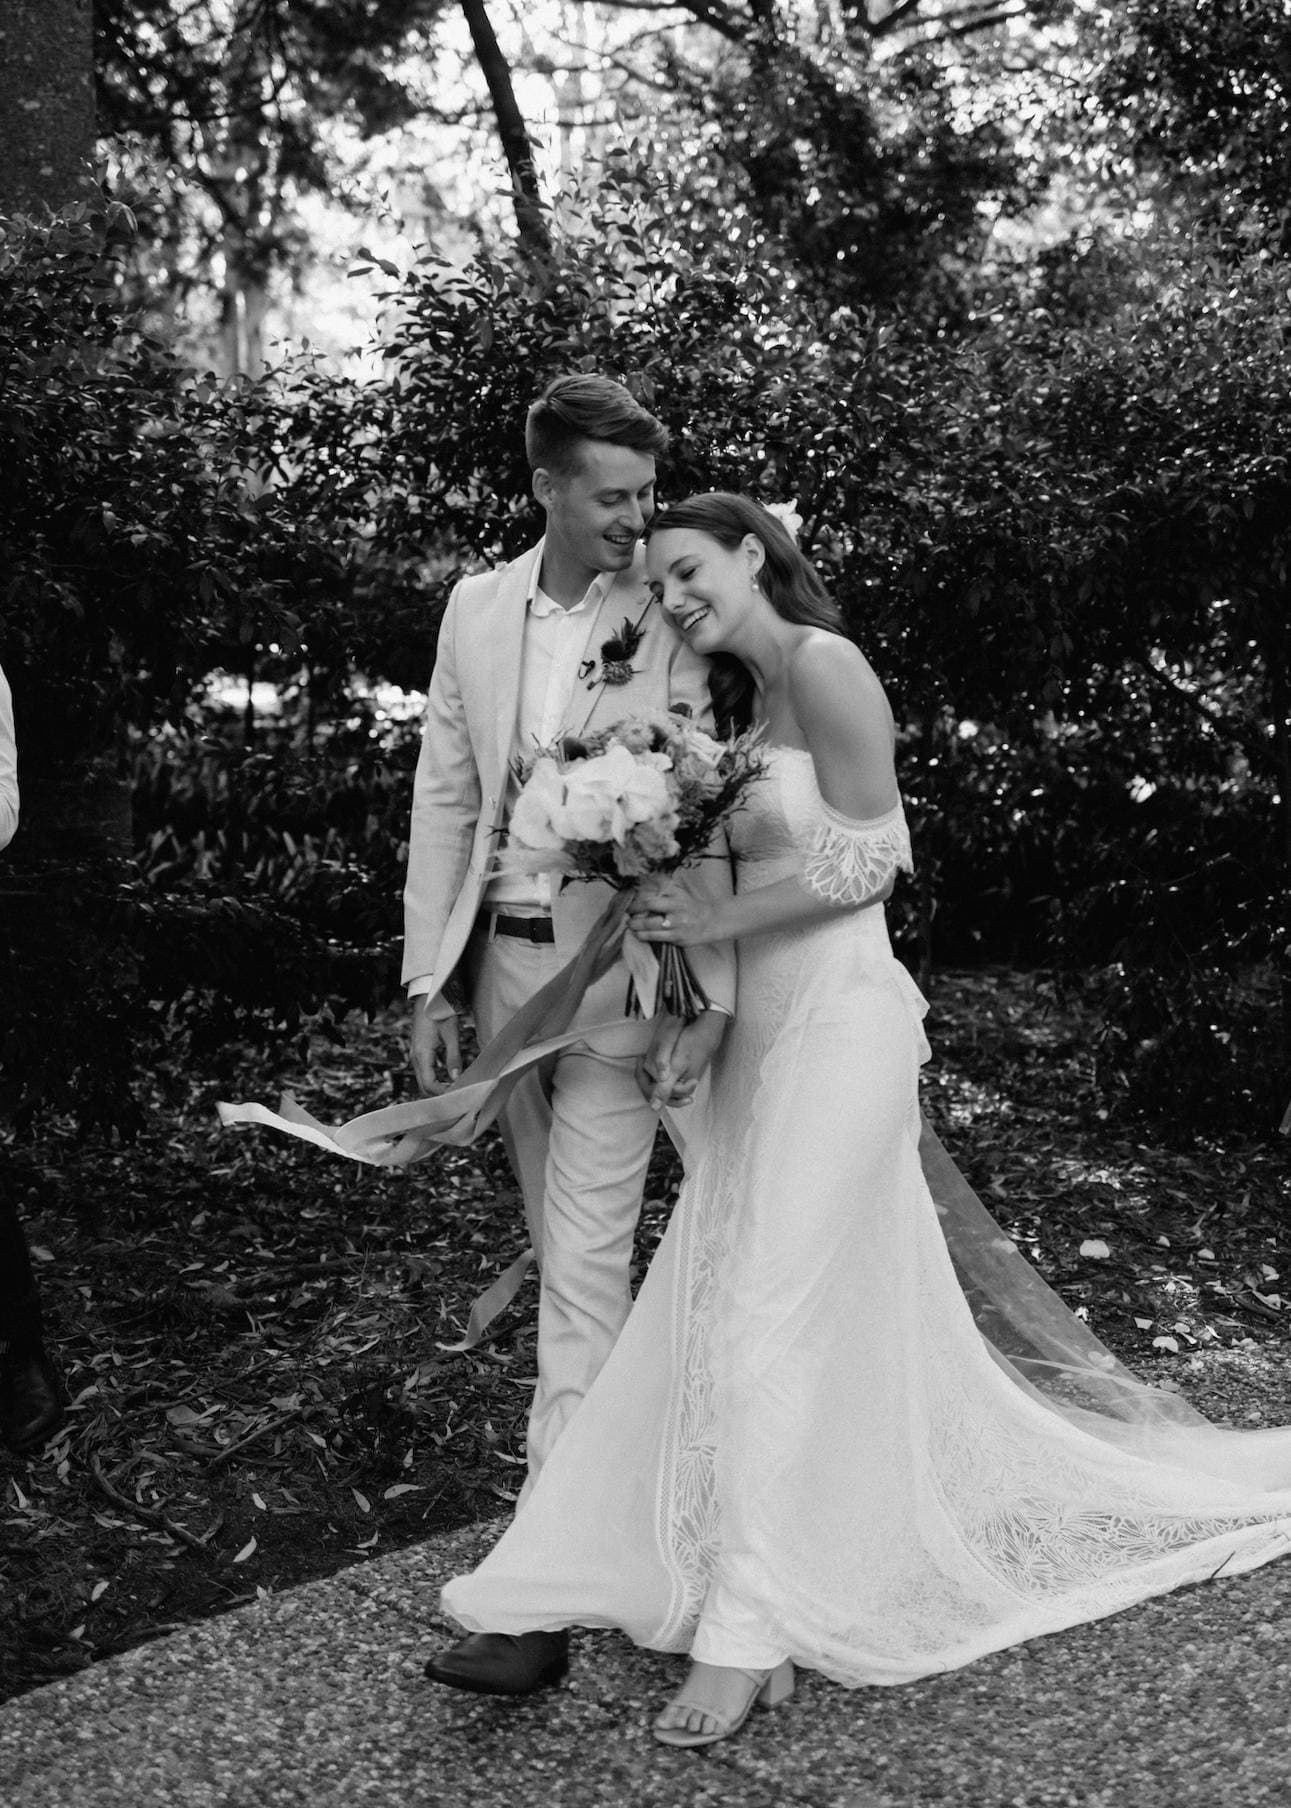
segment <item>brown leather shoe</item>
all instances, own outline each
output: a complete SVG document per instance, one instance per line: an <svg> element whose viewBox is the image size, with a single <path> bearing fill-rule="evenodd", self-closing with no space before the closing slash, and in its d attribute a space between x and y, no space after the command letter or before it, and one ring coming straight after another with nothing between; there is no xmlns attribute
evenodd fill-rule
<svg viewBox="0 0 1291 1808"><path fill-rule="evenodd" d="M0 1356L0 1440L15 1453L23 1454L41 1447L62 1421L64 1399L57 1369L42 1347L33 1352Z"/></svg>
<svg viewBox="0 0 1291 1808"><path fill-rule="evenodd" d="M430 1679L447 1686L476 1693L510 1696L529 1694L558 1684L568 1671L569 1639L567 1632L534 1631L516 1635L474 1632L428 1661L424 1672Z"/></svg>

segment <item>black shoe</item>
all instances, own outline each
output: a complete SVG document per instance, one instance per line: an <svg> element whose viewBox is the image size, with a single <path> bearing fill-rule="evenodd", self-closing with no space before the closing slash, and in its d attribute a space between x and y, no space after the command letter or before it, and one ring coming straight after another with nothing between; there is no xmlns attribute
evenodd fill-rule
<svg viewBox="0 0 1291 1808"><path fill-rule="evenodd" d="M427 1661L424 1672L430 1679L450 1687L477 1693L511 1696L528 1694L558 1684L568 1671L569 1633L534 1631L517 1635L474 1633Z"/></svg>
<svg viewBox="0 0 1291 1808"><path fill-rule="evenodd" d="M14 1352L0 1358L0 1440L16 1453L23 1454L41 1447L63 1419L64 1398L58 1372L42 1347L22 1355Z"/></svg>

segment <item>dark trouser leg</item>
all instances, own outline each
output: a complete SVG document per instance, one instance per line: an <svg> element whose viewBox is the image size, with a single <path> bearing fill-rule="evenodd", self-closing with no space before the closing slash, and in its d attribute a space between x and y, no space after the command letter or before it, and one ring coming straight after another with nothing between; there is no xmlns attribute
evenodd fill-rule
<svg viewBox="0 0 1291 1808"><path fill-rule="evenodd" d="M41 1345L43 1330L40 1305L26 1239L17 1214L16 1205L0 1173L0 1352L31 1353Z"/></svg>
<svg viewBox="0 0 1291 1808"><path fill-rule="evenodd" d="M38 1449L62 1418L63 1396L58 1374L44 1348L41 1308L26 1240L17 1212L13 1185L0 1153L0 1441L19 1452Z"/></svg>

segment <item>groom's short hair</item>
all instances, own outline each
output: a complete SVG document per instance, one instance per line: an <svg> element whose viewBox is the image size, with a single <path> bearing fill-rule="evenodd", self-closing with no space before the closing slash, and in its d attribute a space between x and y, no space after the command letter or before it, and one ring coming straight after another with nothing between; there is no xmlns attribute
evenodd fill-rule
<svg viewBox="0 0 1291 1808"><path fill-rule="evenodd" d="M571 374L555 379L528 411L525 432L526 453L531 470L543 469L567 476L576 466L578 442L585 439L597 440L660 457L668 450L669 430L618 382L596 374Z"/></svg>

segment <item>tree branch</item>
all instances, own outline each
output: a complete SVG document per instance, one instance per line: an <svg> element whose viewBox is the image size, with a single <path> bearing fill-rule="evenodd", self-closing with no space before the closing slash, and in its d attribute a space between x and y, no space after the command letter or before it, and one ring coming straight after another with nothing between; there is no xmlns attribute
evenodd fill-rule
<svg viewBox="0 0 1291 1808"><path fill-rule="evenodd" d="M921 42L933 42L940 38L960 39L989 28L1027 15L1031 9L1030 0L1020 0L1013 6L999 5L996 0L983 0L979 5L971 4L935 17L914 21L913 29L923 28L925 34Z"/></svg>
<svg viewBox="0 0 1291 1808"><path fill-rule="evenodd" d="M515 96L510 67L502 51L483 0L462 0L462 10L467 21L479 63L490 93L501 144L513 184L515 214L522 247L533 256L550 257L552 247L529 135Z"/></svg>
<svg viewBox="0 0 1291 1808"><path fill-rule="evenodd" d="M716 0L682 0L678 3L662 6L653 5L651 0L601 0L605 10L632 12L647 12L657 15L661 12L681 12L701 25L705 25L732 42L743 43L749 36L751 27L748 21L739 17L733 8Z"/></svg>
<svg viewBox="0 0 1291 1808"><path fill-rule="evenodd" d="M863 14L861 20L872 39L880 39L898 28L908 16L919 11L925 0L898 0L898 4L891 11L879 19ZM940 15L936 20L922 20L917 22L933 26L941 25ZM848 8L849 14L854 9Z"/></svg>
<svg viewBox="0 0 1291 1808"><path fill-rule="evenodd" d="M97 1456L91 1456L90 1469L97 1486L111 1503L146 1524L161 1529L169 1536L200 1554L207 1556L211 1554L208 1542L220 1521L201 1539L173 1521L163 1511L146 1507L118 1491L107 1479Z"/></svg>
<svg viewBox="0 0 1291 1808"><path fill-rule="evenodd" d="M1276 770L1276 759L1267 742L1247 726L1212 707L1205 698L1153 664L1150 659L1135 660L1136 667L1177 700L1185 701L1216 731L1240 748L1252 765L1268 772Z"/></svg>

